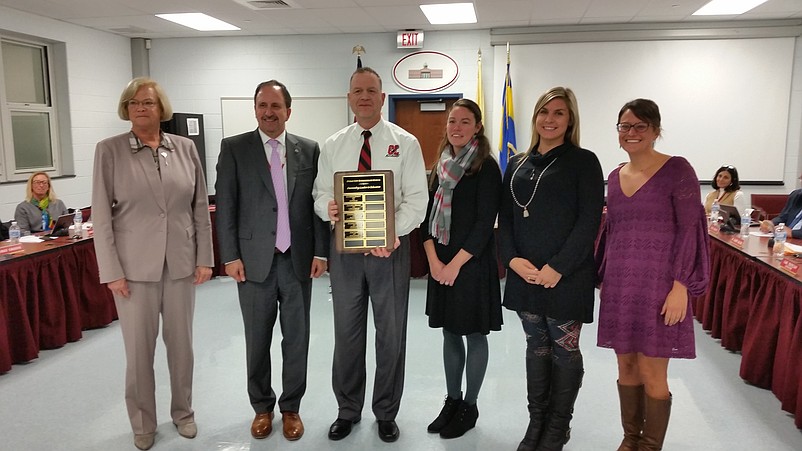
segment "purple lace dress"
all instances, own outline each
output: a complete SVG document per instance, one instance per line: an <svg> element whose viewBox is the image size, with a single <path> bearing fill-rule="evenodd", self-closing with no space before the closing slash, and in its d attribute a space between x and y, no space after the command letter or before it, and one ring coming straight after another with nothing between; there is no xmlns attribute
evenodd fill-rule
<svg viewBox="0 0 802 451"><path fill-rule="evenodd" d="M625 196L620 187L619 168L611 172L608 179L608 206L606 219L597 252L600 279L602 283L597 346L615 349L616 354L641 353L651 357L674 358L695 358L692 305L689 298L705 293L709 278L709 239L698 179L689 163L683 157L672 157L631 197ZM666 326L660 312L675 279L687 287L689 297L687 315L684 321L673 326Z"/></svg>

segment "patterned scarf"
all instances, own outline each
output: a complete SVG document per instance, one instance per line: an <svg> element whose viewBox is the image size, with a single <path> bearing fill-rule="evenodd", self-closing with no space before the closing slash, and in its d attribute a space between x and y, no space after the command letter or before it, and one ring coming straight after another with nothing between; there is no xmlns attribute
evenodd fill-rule
<svg viewBox="0 0 802 451"><path fill-rule="evenodd" d="M439 185L434 197L434 204L430 216L430 225L431 233L442 245L448 245L450 238L451 210L451 203L454 189L471 164L476 155L478 146L478 139L474 138L453 157L450 144L442 153L436 167Z"/></svg>
<svg viewBox="0 0 802 451"><path fill-rule="evenodd" d="M41 210L46 211L49 205L49 195L48 197L44 197L42 200L38 200L34 197L32 197L30 202Z"/></svg>

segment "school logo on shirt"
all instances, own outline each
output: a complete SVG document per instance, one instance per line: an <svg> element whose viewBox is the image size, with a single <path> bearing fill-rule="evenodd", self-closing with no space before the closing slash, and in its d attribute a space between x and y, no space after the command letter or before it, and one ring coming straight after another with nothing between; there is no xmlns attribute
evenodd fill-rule
<svg viewBox="0 0 802 451"><path fill-rule="evenodd" d="M388 148L387 152L386 157L395 157L393 158L399 157L399 145L389 145Z"/></svg>

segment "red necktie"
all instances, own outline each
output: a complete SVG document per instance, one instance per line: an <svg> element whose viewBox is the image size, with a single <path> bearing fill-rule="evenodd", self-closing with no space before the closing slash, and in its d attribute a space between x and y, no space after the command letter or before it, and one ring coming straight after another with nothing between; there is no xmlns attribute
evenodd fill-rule
<svg viewBox="0 0 802 451"><path fill-rule="evenodd" d="M367 171L371 170L371 153L369 141L371 134L370 130L366 130L362 132L364 139L360 154L358 166L358 171Z"/></svg>

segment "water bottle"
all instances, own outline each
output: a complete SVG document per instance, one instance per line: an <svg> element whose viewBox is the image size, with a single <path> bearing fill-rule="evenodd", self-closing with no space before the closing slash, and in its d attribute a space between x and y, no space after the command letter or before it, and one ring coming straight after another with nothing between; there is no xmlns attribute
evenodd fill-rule
<svg viewBox="0 0 802 451"><path fill-rule="evenodd" d="M9 228L9 237L10 241L12 244L19 243L19 242L21 235L21 230L16 221L12 221L11 225Z"/></svg>
<svg viewBox="0 0 802 451"><path fill-rule="evenodd" d="M49 230L50 220L49 214L47 210L43 210L42 213L42 231L46 232L47 231Z"/></svg>
<svg viewBox="0 0 802 451"><path fill-rule="evenodd" d="M76 210L74 217L74 236L80 239L83 238L82 215L81 210Z"/></svg>
<svg viewBox="0 0 802 451"><path fill-rule="evenodd" d="M710 217L709 222L714 223L718 222L720 209L720 205L718 200L714 200L714 201L711 207Z"/></svg>
<svg viewBox="0 0 802 451"><path fill-rule="evenodd" d="M749 229L751 221L751 215L754 209L748 208L742 212L741 220L740 233L741 237L749 237Z"/></svg>
<svg viewBox="0 0 802 451"><path fill-rule="evenodd" d="M784 254L786 238L785 224L781 223L775 228L774 239L774 246L773 250L775 256L782 257Z"/></svg>

